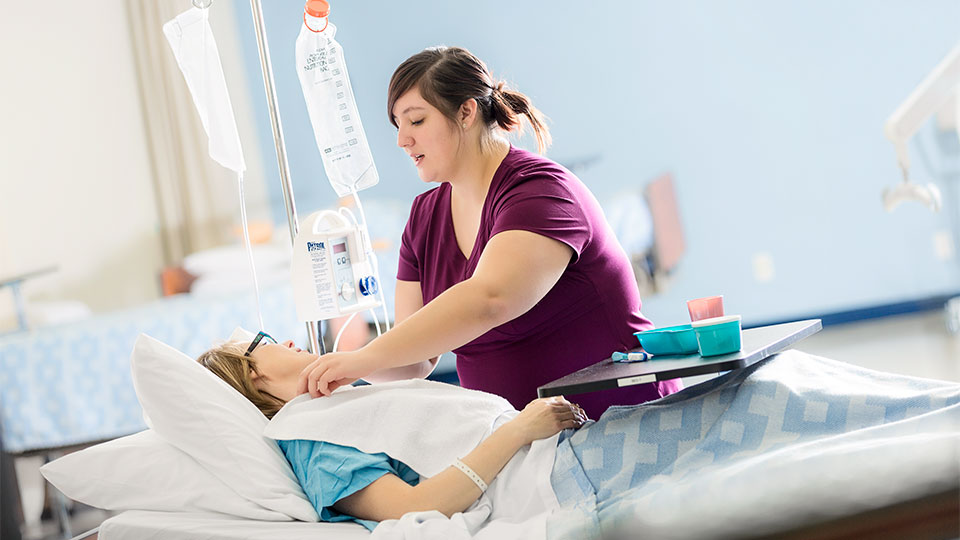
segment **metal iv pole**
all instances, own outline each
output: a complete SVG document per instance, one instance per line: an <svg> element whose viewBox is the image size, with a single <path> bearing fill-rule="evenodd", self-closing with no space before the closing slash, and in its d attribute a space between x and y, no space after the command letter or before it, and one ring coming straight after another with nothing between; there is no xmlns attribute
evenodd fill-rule
<svg viewBox="0 0 960 540"><path fill-rule="evenodd" d="M260 57L266 95L269 109L281 180L281 184L287 215L291 243L293 243L298 232L299 225L293 193L278 104L276 97L275 86L261 4L261 0L251 0L251 6ZM320 336L320 326L316 321L306 322L308 337L308 348L312 353L321 354L325 353Z"/></svg>

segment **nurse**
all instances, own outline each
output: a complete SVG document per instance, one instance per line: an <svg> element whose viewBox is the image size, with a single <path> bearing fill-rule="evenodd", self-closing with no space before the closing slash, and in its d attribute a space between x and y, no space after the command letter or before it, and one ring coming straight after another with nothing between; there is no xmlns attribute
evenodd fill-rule
<svg viewBox="0 0 960 540"><path fill-rule="evenodd" d="M397 144L412 160L422 181L437 186L415 198L402 238L396 295L395 328L355 351L322 355L301 372L298 389L317 397L360 378L376 382L428 376L441 354L449 350L457 355L457 372L462 386L501 395L519 409L536 397L536 387L637 345L633 333L654 326L641 313L641 300L630 262L614 236L595 197L575 175L549 159L513 146L504 137L505 132L522 131L522 121L530 123L541 154L551 142L543 117L526 96L493 79L483 62L463 48L436 46L412 56L398 67L389 84L387 107L389 121L398 129ZM595 419L610 405L638 403L662 397L681 388L679 379L580 395L576 401Z"/></svg>

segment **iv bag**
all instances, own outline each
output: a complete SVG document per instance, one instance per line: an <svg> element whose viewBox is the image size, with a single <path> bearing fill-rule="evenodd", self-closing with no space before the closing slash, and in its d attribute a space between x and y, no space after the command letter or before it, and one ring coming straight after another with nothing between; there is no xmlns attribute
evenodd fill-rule
<svg viewBox="0 0 960 540"><path fill-rule="evenodd" d="M241 218L244 242L249 260L254 289L259 327L263 327L259 288L247 223L243 184L243 174L245 166L240 140L216 44L208 19L208 10L195 7L184 12L163 25L163 30L185 79L204 129L208 136L208 152L211 158L237 174L240 202Z"/></svg>
<svg viewBox="0 0 960 540"><path fill-rule="evenodd" d="M238 132L216 44L208 20L206 10L192 8L163 25L163 31L171 47L188 86L209 140L208 149L211 158L227 168L239 173L246 170Z"/></svg>
<svg viewBox="0 0 960 540"><path fill-rule="evenodd" d="M331 22L321 31L315 31L308 27L306 15L296 42L296 62L298 74L317 144L321 154L326 175L331 185L340 197L350 194L353 189L358 191L378 184L378 175L356 105L341 46L334 39L336 28Z"/></svg>

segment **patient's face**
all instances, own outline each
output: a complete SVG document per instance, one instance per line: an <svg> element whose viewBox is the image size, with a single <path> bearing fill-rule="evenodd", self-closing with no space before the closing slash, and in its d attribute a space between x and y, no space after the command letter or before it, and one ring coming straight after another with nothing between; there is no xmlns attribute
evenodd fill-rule
<svg viewBox="0 0 960 540"><path fill-rule="evenodd" d="M265 343L258 346L251 354L256 363L259 375L254 374L254 381L258 388L286 401L293 399L297 394L297 383L300 372L318 356L296 347L293 341L289 340L276 344Z"/></svg>

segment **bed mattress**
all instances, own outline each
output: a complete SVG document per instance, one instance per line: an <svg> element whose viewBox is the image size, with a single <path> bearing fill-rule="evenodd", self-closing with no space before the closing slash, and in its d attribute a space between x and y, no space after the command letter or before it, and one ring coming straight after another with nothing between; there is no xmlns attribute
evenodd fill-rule
<svg viewBox="0 0 960 540"><path fill-rule="evenodd" d="M220 514L136 511L125 511L104 521L98 531L100 540L267 540L343 540L366 539L371 535L366 528L356 523L311 523L295 521L285 522L258 521Z"/></svg>

